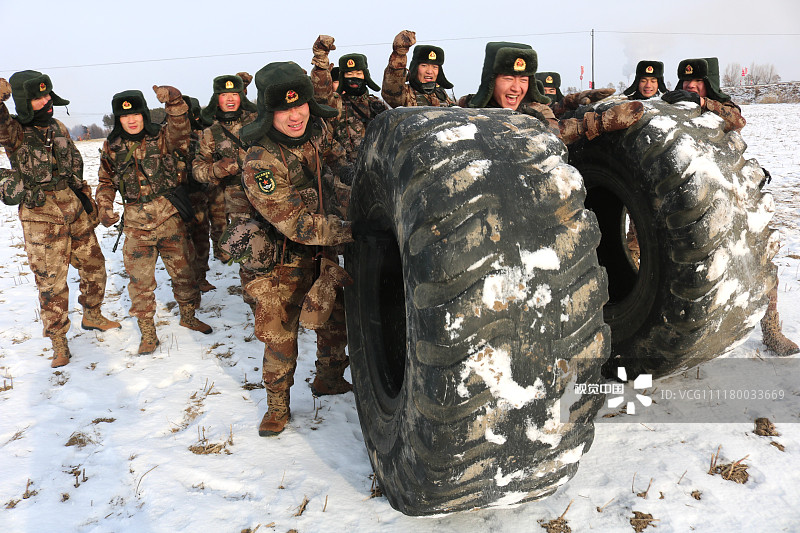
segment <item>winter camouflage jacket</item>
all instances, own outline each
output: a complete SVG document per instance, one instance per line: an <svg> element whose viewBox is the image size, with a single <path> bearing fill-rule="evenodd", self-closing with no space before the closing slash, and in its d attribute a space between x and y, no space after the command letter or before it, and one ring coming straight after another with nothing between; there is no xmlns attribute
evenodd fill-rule
<svg viewBox="0 0 800 533"><path fill-rule="evenodd" d="M100 212L112 207L116 192L120 191L124 205L125 227L151 231L179 212L164 195L171 193L180 184L176 160L187 157L191 135L191 128L188 116L188 106L182 100L175 104L166 103L167 122L156 135L145 135L141 142L124 140L121 136L105 141L102 149L96 200Z"/></svg>
<svg viewBox="0 0 800 533"><path fill-rule="evenodd" d="M257 113L243 110L241 115L237 120L225 121L215 120L213 124L203 130L197 152L192 165L194 178L199 182L225 186L226 192L226 213L248 214L250 210L249 202L243 192L241 182L241 168L247 151L235 143L224 131L228 132L235 138L239 138L241 128L257 118ZM236 174L221 173L219 169L215 170L214 163L227 158L237 161L239 170Z"/></svg>
<svg viewBox="0 0 800 533"><path fill-rule="evenodd" d="M266 136L253 144L248 151L244 164L243 182L245 191L254 209L274 230L277 263L287 266L309 268L314 265L315 246L332 246L353 241L349 225L341 216L346 210L349 199L349 188L341 183L334 175L331 167L342 164L345 155L341 146L317 123L315 136L297 148L290 148L277 143Z"/></svg>
<svg viewBox="0 0 800 533"><path fill-rule="evenodd" d="M740 131L746 124L746 120L741 114L740 107L730 101L722 103L706 97L703 111L711 111L720 117L724 122L723 132L736 131Z"/></svg>
<svg viewBox="0 0 800 533"><path fill-rule="evenodd" d="M333 129L333 136L344 148L347 154L348 161L352 162L356 159L358 151L365 134L369 122L388 108L385 103L373 95L365 94L357 97L353 97L341 94L333 90L332 78L329 70L313 66L311 76L314 88L314 96L316 101L334 108L339 112L338 116L329 120Z"/></svg>
<svg viewBox="0 0 800 533"><path fill-rule="evenodd" d="M0 142L3 146L14 170L3 183L3 200L9 204L20 203L19 214L21 220L34 222L38 221L69 225L78 218L84 209L74 190L79 191L91 198L91 189L83 179L83 161L64 124L54 118L45 128L22 124L10 115L5 103L0 103Z"/></svg>

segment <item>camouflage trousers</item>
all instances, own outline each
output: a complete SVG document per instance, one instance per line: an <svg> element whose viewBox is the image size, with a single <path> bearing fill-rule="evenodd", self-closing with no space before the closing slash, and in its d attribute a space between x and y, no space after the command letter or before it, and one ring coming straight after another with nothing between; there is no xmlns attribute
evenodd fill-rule
<svg viewBox="0 0 800 533"><path fill-rule="evenodd" d="M245 268L240 263L239 268L240 281L242 290L242 297L245 303L252 307L257 304L256 299L247 292L246 288L247 284L254 280L258 277L259 273L253 270Z"/></svg>
<svg viewBox="0 0 800 533"><path fill-rule="evenodd" d="M159 254L172 281L173 296L178 304L193 303L200 294L196 281L194 271L189 262L190 247L185 224L177 213L153 230L147 230L125 227L125 239L123 247L123 257L125 269L129 275L128 289L131 301L130 315L136 318L152 318L155 313L155 300L154 291L156 287L155 272L156 262Z"/></svg>
<svg viewBox="0 0 800 533"><path fill-rule="evenodd" d="M106 279L105 259L95 234L95 225L84 211L73 224L59 224L47 222L21 221L29 264L34 275L39 295L40 313L43 324L43 334L46 338L66 335L70 326L68 314L69 302L67 279L70 264L78 270L80 280L78 302L85 308L95 308L100 306L104 298Z"/></svg>
<svg viewBox="0 0 800 533"><path fill-rule="evenodd" d="M209 206L208 197L205 191L196 191L190 194L190 199L195 212L195 218L187 224L187 229L194 251L192 265L194 271L198 282L205 279L206 273L209 269L209 253L210 249L209 236L210 225L209 222Z"/></svg>
<svg viewBox="0 0 800 533"><path fill-rule="evenodd" d="M224 189L218 186L209 186L206 191L208 202L208 217L210 225L210 234L211 240L216 246L227 224L227 219L225 209Z"/></svg>
<svg viewBox="0 0 800 533"><path fill-rule="evenodd" d="M303 299L315 280L315 270L311 268L300 268L276 266L271 275L259 277L248 285L247 289L257 300L255 320L255 336L265 344L262 372L263 381L267 389L273 392L288 391L294 382L294 373L297 365L299 320ZM316 330L317 338L317 373L335 369L341 371L349 364L345 351L347 336L342 291L338 289L336 300L330 317L324 325Z"/></svg>

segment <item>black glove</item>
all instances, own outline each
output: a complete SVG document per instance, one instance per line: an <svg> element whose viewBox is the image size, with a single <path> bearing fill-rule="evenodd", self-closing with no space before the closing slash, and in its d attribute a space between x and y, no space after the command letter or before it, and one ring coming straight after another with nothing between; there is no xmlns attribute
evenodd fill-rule
<svg viewBox="0 0 800 533"><path fill-rule="evenodd" d="M696 103L697 105L701 104L700 96L696 93L680 89L676 90L670 91L662 95L662 99L668 103L673 104L684 101Z"/></svg>

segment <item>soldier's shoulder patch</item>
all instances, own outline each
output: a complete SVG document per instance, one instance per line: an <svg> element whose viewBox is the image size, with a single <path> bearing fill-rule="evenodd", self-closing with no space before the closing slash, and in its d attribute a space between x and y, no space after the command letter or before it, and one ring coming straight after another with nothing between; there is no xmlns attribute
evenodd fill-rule
<svg viewBox="0 0 800 533"><path fill-rule="evenodd" d="M255 174L254 179L260 191L266 194L271 194L275 191L276 187L275 179L271 171L267 169L259 171Z"/></svg>

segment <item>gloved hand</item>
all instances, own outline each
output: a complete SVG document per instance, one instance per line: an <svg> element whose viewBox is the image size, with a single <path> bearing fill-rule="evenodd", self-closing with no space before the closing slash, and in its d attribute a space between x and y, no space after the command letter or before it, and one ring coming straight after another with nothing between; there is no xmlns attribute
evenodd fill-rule
<svg viewBox="0 0 800 533"><path fill-rule="evenodd" d="M577 109L578 106L582 105L586 105L603 99L614 94L615 89L611 88L606 88L602 89L594 89L582 91L578 93L570 93L564 96L564 106L568 109Z"/></svg>
<svg viewBox="0 0 800 533"><path fill-rule="evenodd" d="M680 102L692 102L701 105L701 97L696 93L684 90L678 89L676 90L670 91L662 95L662 99L668 103L673 104Z"/></svg>
<svg viewBox="0 0 800 533"><path fill-rule="evenodd" d="M174 87L170 86L160 86L154 85L153 88L159 102L164 103L180 103L182 100L182 95L180 91Z"/></svg>
<svg viewBox="0 0 800 533"><path fill-rule="evenodd" d="M334 39L332 36L326 35L319 35L312 47L312 51L314 56L311 63L319 68L328 69L329 63L328 55L330 51L335 50Z"/></svg>
<svg viewBox="0 0 800 533"><path fill-rule="evenodd" d="M106 227L110 227L118 222L120 218L118 214L114 213L113 208L107 206L101 213L99 219L102 224Z"/></svg>
<svg viewBox="0 0 800 533"><path fill-rule="evenodd" d="M352 285L354 279L337 263L322 256L320 264L320 275L306 294L302 303L299 321L307 329L318 329L326 323L332 311L336 298L336 288Z"/></svg>
<svg viewBox="0 0 800 533"><path fill-rule="evenodd" d="M228 176L239 174L240 168L237 160L229 157L227 157L213 163L212 168L215 177L222 179Z"/></svg>
<svg viewBox="0 0 800 533"><path fill-rule="evenodd" d="M243 81L245 89L248 87L251 82L253 78L253 76L247 72L243 71L244 72L238 72L236 75L240 77Z"/></svg>
<svg viewBox="0 0 800 533"><path fill-rule="evenodd" d="M591 140L598 136L602 133L616 131L627 128L636 123L643 115L644 111L644 107L642 103L638 101L632 101L617 105L601 113L589 112L584 116L585 132L587 138Z"/></svg>
<svg viewBox="0 0 800 533"><path fill-rule="evenodd" d="M0 102L6 101L11 96L12 92L11 86L5 78L0 78Z"/></svg>
<svg viewBox="0 0 800 533"><path fill-rule="evenodd" d="M408 30L403 30L394 38L393 45L393 51L399 55L407 55L411 47L416 43L415 32Z"/></svg>

